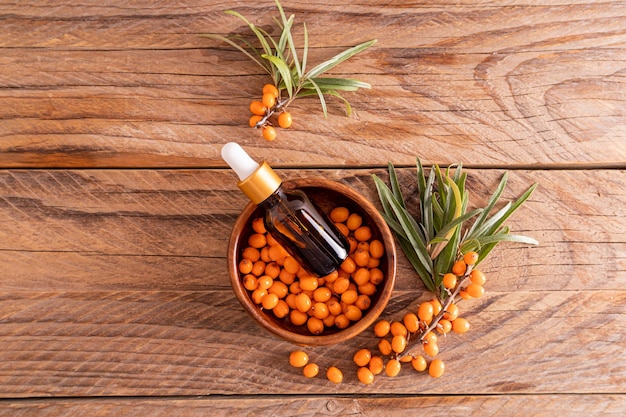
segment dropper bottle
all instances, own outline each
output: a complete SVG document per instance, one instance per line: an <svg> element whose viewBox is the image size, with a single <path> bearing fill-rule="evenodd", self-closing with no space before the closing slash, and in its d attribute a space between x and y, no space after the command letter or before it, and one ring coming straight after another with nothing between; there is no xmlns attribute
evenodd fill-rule
<svg viewBox="0 0 626 417"><path fill-rule="evenodd" d="M264 209L264 223L267 230L284 248L292 256L309 272L321 277L329 274L338 268L348 255L350 246L348 241L327 217L313 203L302 190L285 190L279 177L266 162L257 163L236 143L230 142L223 146L221 156L236 173L240 179L238 186L250 200Z"/></svg>

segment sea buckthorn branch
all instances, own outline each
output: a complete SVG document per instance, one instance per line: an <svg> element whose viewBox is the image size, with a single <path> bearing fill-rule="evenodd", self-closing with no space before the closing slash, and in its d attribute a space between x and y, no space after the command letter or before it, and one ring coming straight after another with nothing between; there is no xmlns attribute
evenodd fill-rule
<svg viewBox="0 0 626 417"><path fill-rule="evenodd" d="M249 126L263 129L264 137L268 140L275 139L275 132L270 121L271 116L282 110L283 114L291 102L297 98L311 96L318 96L324 116L327 117L327 108L325 96L336 97L344 103L348 117L352 112L352 107L348 101L340 92L356 91L361 88L371 88L370 84L355 79L345 78L321 77L324 73L376 43L375 39L354 46L307 70L307 61L309 44L307 27L303 23L303 37L302 58L301 60L291 30L294 24L295 15L287 16L279 1L275 0L281 19L274 19L280 30L280 36L276 39L263 29L255 25L237 11L229 10L224 12L242 20L250 29L258 42L257 46L241 36L224 36L217 34L205 34L201 36L224 42L243 53L272 77L272 84L279 93L274 97L279 102L261 106L255 104L255 111L251 108L253 115ZM281 101L283 91L288 98Z"/></svg>

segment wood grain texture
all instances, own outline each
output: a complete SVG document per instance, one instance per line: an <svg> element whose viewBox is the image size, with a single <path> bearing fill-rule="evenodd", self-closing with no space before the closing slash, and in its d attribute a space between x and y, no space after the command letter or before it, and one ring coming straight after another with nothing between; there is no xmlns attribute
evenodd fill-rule
<svg viewBox="0 0 626 417"><path fill-rule="evenodd" d="M270 145L247 126L249 101L257 97L261 85L268 80L251 61L232 49L197 35L204 33L245 33L240 21L221 12L232 7L268 29L276 12L273 2L153 2L119 0L103 4L46 7L46 1L0 5L2 59L0 65L0 167L189 167L224 166L219 157L219 146L232 139L247 144L257 158L271 157L277 166L381 165L390 160L410 165L417 153L430 162L501 166L543 164L574 164L623 166L626 159L626 114L624 68L626 39L624 6L621 1L577 4L509 2L469 5L443 1L411 4L393 1L320 4L301 1L285 2L286 10L308 25L311 45L310 62L321 62L346 47L374 37L380 40L374 48L337 67L335 74L357 77L372 84L374 89L348 95L357 111L353 118L344 117L340 103L331 101L329 119L323 119L317 101L306 99L294 103L295 126Z"/></svg>
<svg viewBox="0 0 626 417"><path fill-rule="evenodd" d="M484 268L489 277L487 296L463 307L475 330L467 335L447 338L441 346L450 374L438 381L405 369L399 378L381 378L370 388L357 383L350 357L361 346L375 347L375 341L368 332L344 344L309 350L323 368L336 363L346 370L346 383L336 386L319 379L312 383L287 365L286 358L294 346L260 330L241 309L228 285L225 239L245 201L234 187L233 174L217 170L129 170L3 171L0 191L4 276L0 283L0 342L4 348L0 363L0 392L9 397L56 396L156 396L226 394L370 393L407 394L593 393L624 394L626 390L624 252L624 171L511 171L505 199L513 199L535 180L541 185L526 206L509 222L513 231L537 237L542 244L534 249L503 245ZM401 254L398 283L384 317L396 319L428 297ZM370 173L385 174L382 170L325 170L325 177L345 182L376 202ZM486 203L486 190L494 188L503 172L495 170L470 170L469 182L476 206ZM414 169L398 170L407 196L414 190ZM319 175L320 171L279 170L284 178Z"/></svg>
<svg viewBox="0 0 626 417"><path fill-rule="evenodd" d="M96 401L68 400L51 401L47 400L23 401L6 404L4 411L15 417L71 415L77 417L88 416L113 416L124 415L129 417L150 415L156 417L165 416L169 417L184 416L246 417L252 415L284 415L308 417L319 416L400 417L409 414L422 414L434 417L450 417L481 416L490 411L495 415L549 417L557 415L622 416L626 405L623 397L615 395L588 396L581 400L579 396L565 395L550 395L535 397L508 395L496 396L455 396L445 397L423 396L387 396L379 398L354 398L343 396L336 396L324 398L311 398L302 396L271 398L242 398L238 399L220 398L167 399L104 399Z"/></svg>

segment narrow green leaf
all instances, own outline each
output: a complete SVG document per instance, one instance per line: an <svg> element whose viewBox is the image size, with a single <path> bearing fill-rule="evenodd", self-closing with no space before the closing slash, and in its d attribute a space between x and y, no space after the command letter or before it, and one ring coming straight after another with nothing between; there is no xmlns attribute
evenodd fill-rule
<svg viewBox="0 0 626 417"><path fill-rule="evenodd" d="M262 31L253 24L246 18L238 12L232 10L228 10L224 13L232 15L244 21L257 37L259 40L264 51L268 55L272 55L272 49L268 43Z"/></svg>
<svg viewBox="0 0 626 417"><path fill-rule="evenodd" d="M320 101L320 103L322 107L324 118L327 118L327 107L323 92L322 91L312 79L308 81L312 84L316 91Z"/></svg>
<svg viewBox="0 0 626 417"><path fill-rule="evenodd" d="M285 85L287 92L290 97L293 95L293 88L292 79L289 67L286 62L278 57L271 55L267 55L265 54L261 56L266 59L272 63L278 70Z"/></svg>
<svg viewBox="0 0 626 417"><path fill-rule="evenodd" d="M355 46L344 51L336 55L330 59L316 66L308 72L305 76L305 78L315 78L358 53L366 49L375 44L377 40L375 39Z"/></svg>
<svg viewBox="0 0 626 417"><path fill-rule="evenodd" d="M271 69L260 60L238 44L230 39L226 37L218 35L212 34L201 34L200 37L206 37L211 39L220 41L226 43L230 45L247 56L260 66L267 72L271 73Z"/></svg>
<svg viewBox="0 0 626 417"><path fill-rule="evenodd" d="M278 0L275 0L278 9L284 26L283 32L286 36L288 45L290 50L293 61L293 64L298 74L299 78L302 78L302 71L298 57L297 52L293 38L291 32L291 21L292 23L294 18L293 14L288 20L282 6Z"/></svg>
<svg viewBox="0 0 626 417"><path fill-rule="evenodd" d="M476 236L475 231L482 227L490 213L502 194L505 188L507 181L508 177L508 173L506 171L503 175L499 184L495 191L490 198L487 205L484 210L471 227L468 232L468 237L471 238Z"/></svg>
<svg viewBox="0 0 626 417"><path fill-rule="evenodd" d="M301 66L301 70L303 74L306 70L308 55L308 33L307 28L305 23L303 23L303 56Z"/></svg>
<svg viewBox="0 0 626 417"><path fill-rule="evenodd" d="M349 91L356 91L360 88L371 88L370 84L355 79L343 78L338 78L316 77L317 78L312 78L322 90L327 89ZM312 88L308 84L308 80L303 83L303 88Z"/></svg>
<svg viewBox="0 0 626 417"><path fill-rule="evenodd" d="M393 194L396 199L404 209L406 206L404 199L398 179L396 170L393 164L390 161L388 164L388 170L390 183Z"/></svg>

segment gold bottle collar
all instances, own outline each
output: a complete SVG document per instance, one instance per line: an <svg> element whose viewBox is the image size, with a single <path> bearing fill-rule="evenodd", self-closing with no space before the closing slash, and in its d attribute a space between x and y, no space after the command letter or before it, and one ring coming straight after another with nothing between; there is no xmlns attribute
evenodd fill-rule
<svg viewBox="0 0 626 417"><path fill-rule="evenodd" d="M254 204L259 204L262 202L275 192L280 186L282 182L280 178L272 169L267 162L263 162L249 177L244 180L239 182L238 186Z"/></svg>

